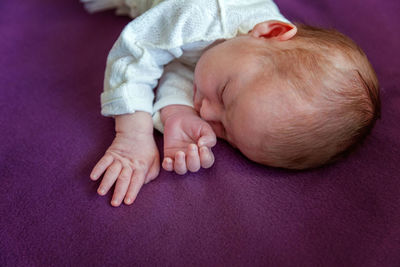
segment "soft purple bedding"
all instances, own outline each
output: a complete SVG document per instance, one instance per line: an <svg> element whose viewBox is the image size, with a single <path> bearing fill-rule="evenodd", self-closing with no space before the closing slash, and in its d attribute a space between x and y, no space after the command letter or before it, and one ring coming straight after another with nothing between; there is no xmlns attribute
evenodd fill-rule
<svg viewBox="0 0 400 267"><path fill-rule="evenodd" d="M396 0L276 0L282 11L291 20L336 28L353 38L365 50L376 70L381 83L382 118L360 149L341 162L312 171L294 172L262 166L249 161L223 141L219 141L214 150L216 161L213 168L182 176L162 171L159 178L143 187L134 205L114 208L109 205L111 196L101 197L96 194L98 183L90 181L89 172L113 139L113 120L100 116L99 94L102 90L103 74L107 53L129 18L114 16L112 11L89 16L77 0L37 0L23 1L1 0L0 5L0 136L0 266L152 266L157 265L190 266L400 266L400 89L400 2ZM156 134L158 145L162 148L162 135Z"/></svg>

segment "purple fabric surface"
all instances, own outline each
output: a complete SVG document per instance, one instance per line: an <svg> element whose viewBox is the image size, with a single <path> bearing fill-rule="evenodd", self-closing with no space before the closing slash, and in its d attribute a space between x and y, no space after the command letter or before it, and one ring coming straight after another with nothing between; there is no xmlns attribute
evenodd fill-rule
<svg viewBox="0 0 400 267"><path fill-rule="evenodd" d="M400 35L396 27L400 24L400 2L396 0L379 1L333 0L277 0L282 12L291 20L336 28L353 38L365 51L376 69L382 88L382 118L363 146L346 160L316 170L297 172L276 169L254 164L221 140L214 150L216 160L214 168L183 176L162 171L158 179L143 187L134 205L112 208L109 203L111 196L100 197L95 193L98 183L89 181L89 172L113 139L113 121L100 115L99 96L101 92L106 55L129 18L114 16L113 11L89 16L77 0L41 0L21 1L1 0L0 5L0 123L1 127L0 160L0 266L82 265L151 266L155 265L250 266L400 266L400 179L398 169L400 161ZM158 145L162 148L162 135L156 134Z"/></svg>

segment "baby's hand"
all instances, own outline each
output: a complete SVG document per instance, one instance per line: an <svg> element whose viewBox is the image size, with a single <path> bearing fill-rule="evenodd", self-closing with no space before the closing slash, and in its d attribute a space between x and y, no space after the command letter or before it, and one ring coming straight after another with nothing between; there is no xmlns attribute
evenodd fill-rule
<svg viewBox="0 0 400 267"><path fill-rule="evenodd" d="M119 127L116 118L117 132L114 141L93 169L90 175L91 180L98 180L105 171L105 173L101 183L97 191L99 195L105 195L116 181L116 183L111 203L111 205L118 207L124 199L125 204L131 204L135 199L143 184L147 183L156 178L158 175L160 167L159 157L159 153L153 137L152 130L145 132L143 128L135 129L130 129L126 131L120 130L122 124L120 119ZM122 121L127 125L128 120L126 116ZM150 120L150 125L152 128L151 116L145 120Z"/></svg>
<svg viewBox="0 0 400 267"><path fill-rule="evenodd" d="M166 106L162 111L162 120L164 124L164 158L162 166L165 170L170 171L174 170L177 174L185 174L188 170L192 172L198 171L200 167L207 168L211 167L214 162L214 156L210 148L216 145L216 136L210 125L199 117L193 108L181 105Z"/></svg>

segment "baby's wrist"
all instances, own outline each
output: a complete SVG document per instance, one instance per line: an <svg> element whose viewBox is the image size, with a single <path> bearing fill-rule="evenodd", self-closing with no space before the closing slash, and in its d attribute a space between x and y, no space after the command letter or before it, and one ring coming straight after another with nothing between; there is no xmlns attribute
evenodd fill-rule
<svg viewBox="0 0 400 267"><path fill-rule="evenodd" d="M192 107L184 105L170 105L161 109L160 114L162 123L165 124L166 120L171 117L186 115L188 114L197 116L197 114L195 110Z"/></svg>
<svg viewBox="0 0 400 267"><path fill-rule="evenodd" d="M131 114L127 114L119 115L115 116L115 131L118 133L130 134L133 133L139 133L153 135L153 124L151 115L147 112L139 111L134 112L136 113Z"/></svg>

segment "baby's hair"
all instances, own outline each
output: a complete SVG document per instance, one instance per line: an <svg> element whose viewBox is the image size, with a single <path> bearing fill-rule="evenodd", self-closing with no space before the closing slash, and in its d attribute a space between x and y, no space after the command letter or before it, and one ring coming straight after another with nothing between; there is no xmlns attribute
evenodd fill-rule
<svg viewBox="0 0 400 267"><path fill-rule="evenodd" d="M287 109L291 110L292 116L284 116L276 119L280 122L272 129L267 130L267 138L272 139L264 149L266 153L265 164L292 169L303 169L316 167L324 164L333 162L345 156L359 145L370 132L380 115L380 101L378 80L374 71L364 52L349 38L335 30L302 25L296 25L298 29L296 36L290 40L278 44L275 48L264 53L268 54L266 58L271 68L268 72L274 86L280 90L287 90L289 96Z"/></svg>

